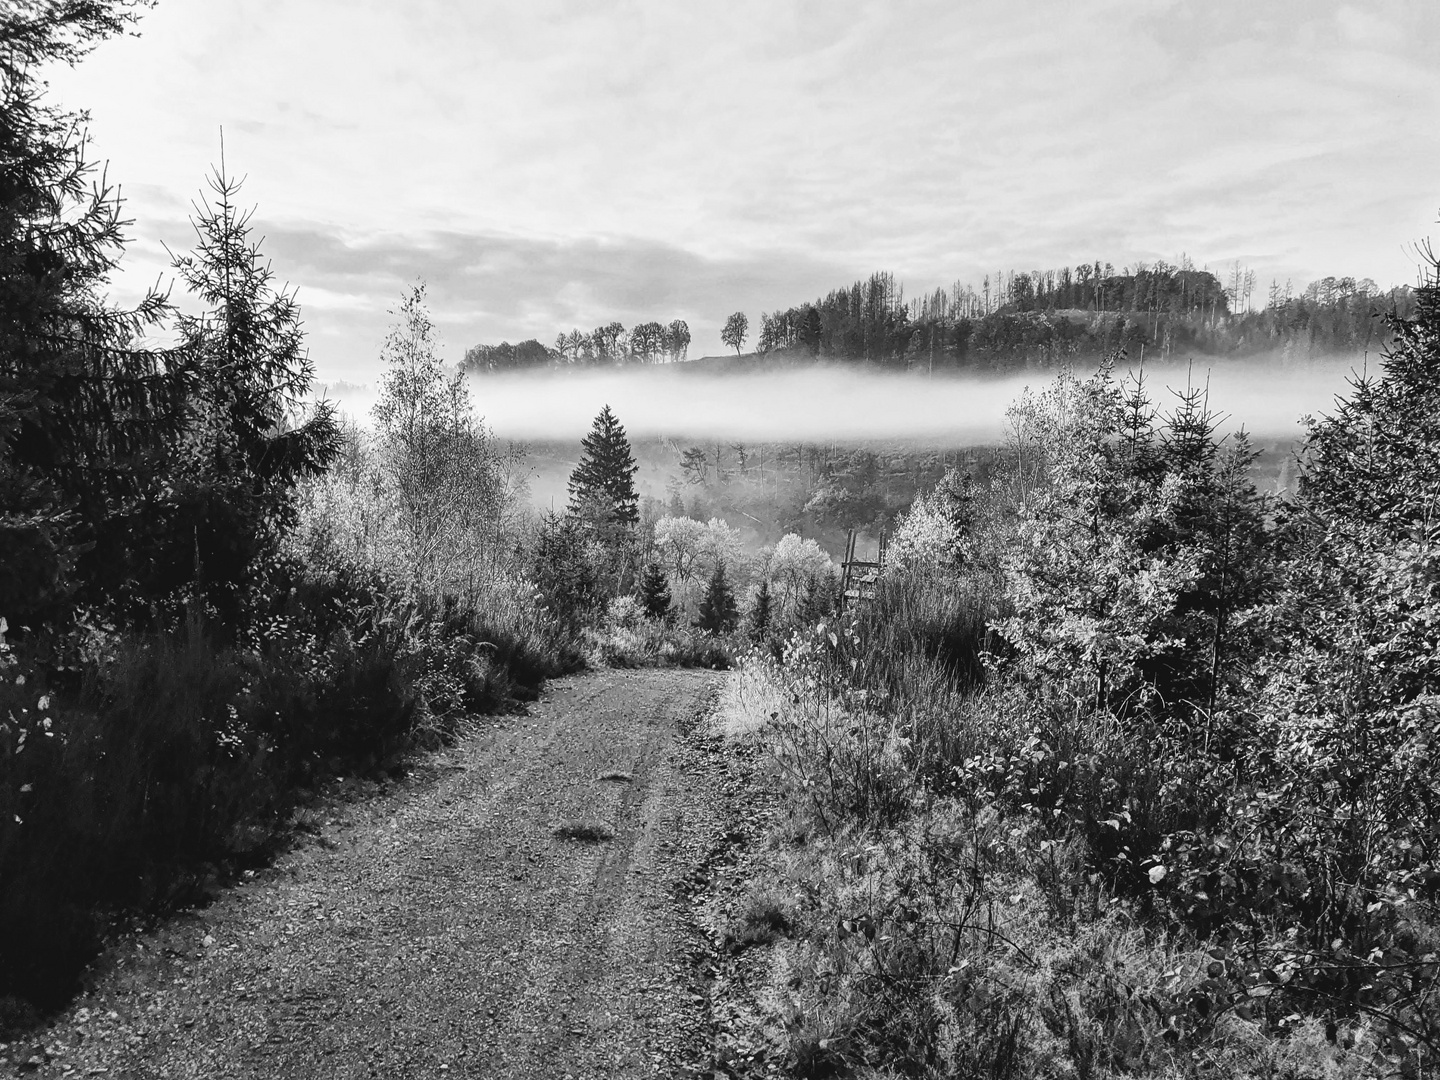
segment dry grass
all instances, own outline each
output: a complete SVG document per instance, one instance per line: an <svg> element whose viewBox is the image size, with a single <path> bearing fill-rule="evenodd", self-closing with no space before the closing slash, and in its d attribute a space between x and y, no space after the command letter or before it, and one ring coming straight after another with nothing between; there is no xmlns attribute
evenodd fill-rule
<svg viewBox="0 0 1440 1080"><path fill-rule="evenodd" d="M793 900L783 889L775 885L757 885L750 890L737 906L725 935L726 946L737 951L744 947L768 944L791 932L793 921Z"/></svg>
<svg viewBox="0 0 1440 1080"><path fill-rule="evenodd" d="M721 688L712 720L718 733L733 741L742 741L755 736L780 715L786 704L783 692L771 675L757 659L747 657L741 659Z"/></svg>
<svg viewBox="0 0 1440 1080"><path fill-rule="evenodd" d="M980 1076L1010 1080L1127 1076L1159 1080L1197 1080L1201 1077L1350 1080L1396 1073L1380 1056L1379 1032L1363 1021L1339 1019L1328 1034L1322 1020L1296 1018L1266 1030L1228 1007L1198 1007L1214 965L1203 945L1176 943L1134 903L1119 900L1086 867L1083 841L1058 833L1034 816L923 792L911 782L911 808L899 817L863 816L815 793L837 783L826 771L845 765L835 737L837 715L821 716L786 695L767 668L742 666L723 692L718 721L727 733L764 738L778 758L787 757L792 810L752 865L750 887L732 915L726 936L732 949L768 943L774 950L766 982L756 993L790 1076ZM796 727L823 721L827 728L806 741ZM912 766L926 754L923 746L906 750ZM920 726L912 729L920 741L934 736Z"/></svg>

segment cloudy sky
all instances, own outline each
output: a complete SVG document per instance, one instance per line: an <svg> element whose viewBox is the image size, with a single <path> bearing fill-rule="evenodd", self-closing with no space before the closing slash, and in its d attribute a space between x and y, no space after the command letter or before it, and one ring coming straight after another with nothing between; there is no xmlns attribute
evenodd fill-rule
<svg viewBox="0 0 1440 1080"><path fill-rule="evenodd" d="M160 0L134 38L107 41L76 69L51 72L51 89L65 105L90 109L93 147L125 190L134 240L116 296L154 280L189 238L187 214L224 135L228 167L248 177L244 192L278 274L297 286L322 379L373 380L388 314L407 283L423 277L451 360L475 342L513 341L606 322L687 319L695 336L692 355L717 351L724 316L791 305L878 269L893 270L913 293L998 270L1190 257L1218 271L1239 259L1266 282L1345 273L1390 285L1415 280L1414 241L1434 232L1440 200L1440 4L1433 0L940 0L732 0L678 3L623 0Z"/></svg>

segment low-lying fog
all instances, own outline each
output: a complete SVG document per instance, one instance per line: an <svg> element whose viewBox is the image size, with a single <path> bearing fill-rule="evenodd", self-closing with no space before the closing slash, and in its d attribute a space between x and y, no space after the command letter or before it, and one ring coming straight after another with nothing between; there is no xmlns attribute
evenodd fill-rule
<svg viewBox="0 0 1440 1080"><path fill-rule="evenodd" d="M472 379L472 396L478 411L499 438L538 442L579 441L603 404L609 404L633 438L671 437L755 443L901 441L952 447L997 441L1003 434L1006 409L1027 386L1042 390L1052 377L1043 373L992 379L888 373L832 365L765 372L712 374L682 366L483 376ZM1165 408L1174 401L1167 388L1183 389L1189 380L1208 387L1213 408L1258 438L1297 437L1302 414L1327 412L1362 360L1330 359L1289 366L1252 361L1145 366L1145 375L1152 399ZM373 387L318 388L364 425L375 397Z"/></svg>

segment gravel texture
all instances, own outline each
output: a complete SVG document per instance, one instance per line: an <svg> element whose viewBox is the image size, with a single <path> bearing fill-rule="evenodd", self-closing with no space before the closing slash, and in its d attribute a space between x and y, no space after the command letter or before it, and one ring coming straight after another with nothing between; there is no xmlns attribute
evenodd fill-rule
<svg viewBox="0 0 1440 1080"><path fill-rule="evenodd" d="M713 672L647 671L601 673L557 680L527 715L503 719L453 750L425 761L412 781L389 792L324 808L311 838L205 909L178 916L153 933L119 939L96 966L90 989L46 1029L0 1049L0 1071L40 1076L193 1077L676 1077L709 1075L715 1061L710 996L715 967L714 928L702 927L715 865L737 838L724 752L696 731L718 681Z"/></svg>

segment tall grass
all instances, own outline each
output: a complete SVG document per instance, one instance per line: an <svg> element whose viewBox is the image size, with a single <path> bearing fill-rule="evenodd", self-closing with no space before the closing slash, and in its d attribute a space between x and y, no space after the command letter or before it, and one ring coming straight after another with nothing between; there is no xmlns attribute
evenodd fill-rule
<svg viewBox="0 0 1440 1080"><path fill-rule="evenodd" d="M583 664L579 647L547 632L545 621L522 603L485 612L454 599L410 596L377 574L335 562L322 567L289 563L275 568L271 603L236 642L194 613L173 633L94 632L68 673L6 653L0 679L0 822L0 992L48 1008L64 1000L117 912L158 916L194 900L217 873L265 860L284 839L291 808L326 777L375 774L394 769L413 749L443 745L463 731L469 718L536 695L543 680Z"/></svg>
<svg viewBox="0 0 1440 1080"><path fill-rule="evenodd" d="M1426 893L1417 889L1402 920L1370 893L1372 933L1360 939L1351 915L1344 949L1326 954L1283 932L1289 924L1325 925L1325 905L1344 901L1347 887L1304 854L1310 841L1227 760L1198 753L1161 723L1096 709L1084 686L1028 681L1007 671L987 627L1005 616L1004 596L984 583L912 575L887 581L874 604L792 636L780 660L747 656L722 701L722 722L733 737L760 741L791 798L791 817L764 854L751 894L805 897L759 930L736 924L736 946L773 949L773 981L762 993L790 1072L798 1076L1170 1077L1427 1075L1427 1039L1437 1030L1431 962L1440 950ZM1379 948L1366 961L1352 943L1359 939Z"/></svg>

